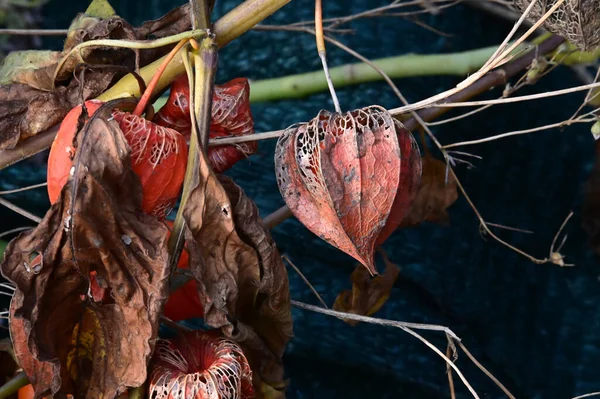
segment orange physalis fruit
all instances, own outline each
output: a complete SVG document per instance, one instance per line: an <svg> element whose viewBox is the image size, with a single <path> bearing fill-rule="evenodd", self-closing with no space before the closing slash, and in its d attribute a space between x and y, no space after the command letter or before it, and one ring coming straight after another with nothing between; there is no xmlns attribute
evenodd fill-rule
<svg viewBox="0 0 600 399"><path fill-rule="evenodd" d="M61 124L58 132L51 146L48 160L47 175L47 187L50 203L54 204L60 196L62 188L66 183L69 177L75 152L75 136L81 127L77 125L84 108L80 105L75 107L66 115ZM103 102L96 100L90 100L85 102L88 117L92 116L98 108L103 105Z"/></svg>
<svg viewBox="0 0 600 399"><path fill-rule="evenodd" d="M165 305L164 312L164 316L174 321L188 320L194 318L201 318L204 316L202 303L201 303L195 279L192 279L184 285L173 292L169 297ZM178 263L178 268L185 269L189 268L189 254L184 247ZM166 221L167 225L172 228L174 224L170 221ZM170 236L170 232L167 234Z"/></svg>
<svg viewBox="0 0 600 399"><path fill-rule="evenodd" d="M157 125L139 116L133 114L115 110L112 115L119 125L131 149L131 157L133 169L140 179L143 192L142 211L155 216L160 219L164 219L174 206L182 188L187 162L187 142L177 131ZM75 135L80 128L78 122L83 108L79 106L72 109L67 115L61 124L59 131L52 145L48 161L48 189L49 199L52 204L58 200L62 188L68 180L73 163L73 158L75 153L74 142ZM104 103L92 100L85 103L90 116Z"/></svg>

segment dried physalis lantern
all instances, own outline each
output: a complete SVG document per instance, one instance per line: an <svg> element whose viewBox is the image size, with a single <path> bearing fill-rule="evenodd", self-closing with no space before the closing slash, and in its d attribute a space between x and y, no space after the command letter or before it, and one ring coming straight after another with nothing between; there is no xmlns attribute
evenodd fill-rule
<svg viewBox="0 0 600 399"><path fill-rule="evenodd" d="M536 2L526 18L533 22L537 22L560 1L562 3L557 6L556 10L545 20L544 25L549 31L563 37L582 50L587 51L591 51L600 47L600 0L517 0L513 0L514 5L519 11L523 12L530 6L532 1Z"/></svg>
<svg viewBox="0 0 600 399"><path fill-rule="evenodd" d="M252 381L252 372L242 349L234 342L223 337L218 329L209 331L197 331L184 333L172 340L158 340L150 367L151 369L148 397L154 399L250 399L255 397Z"/></svg>
<svg viewBox="0 0 600 399"><path fill-rule="evenodd" d="M199 293L195 279L192 279L182 286L170 293L164 308L164 316L173 321L178 321L196 318L200 318L204 317L204 310L200 298ZM178 269L189 269L189 254L185 246L178 262ZM169 228L173 229L173 222L169 221L165 221ZM169 230L168 237L171 234Z"/></svg>
<svg viewBox="0 0 600 399"><path fill-rule="evenodd" d="M131 149L131 158L133 169L140 179L143 191L142 211L146 213L153 215L163 220L173 208L182 189L187 163L188 148L185 138L175 130L158 125L140 116L130 113L119 111L114 111L113 116L118 123Z"/></svg>
<svg viewBox="0 0 600 399"><path fill-rule="evenodd" d="M400 188L402 164L397 130L403 126L379 105L365 108L345 113L331 113L323 110L310 122L293 126L287 129L277 144L275 156L277 179L280 191L288 206L301 223L318 236L358 260L373 274L377 273L372 256L377 240L386 224ZM415 151L415 143L401 134L403 146ZM414 180L420 172L410 171L409 186L418 185ZM408 202L404 196L399 201L403 203ZM405 167L410 169L410 162Z"/></svg>
<svg viewBox="0 0 600 399"><path fill-rule="evenodd" d="M215 85L213 94L210 133L210 138L229 137L254 134L254 123L250 108L250 87L247 78L236 78L222 85ZM174 129L188 139L191 133L191 125L189 99L189 85L187 75L182 75L171 84L170 94L166 103L156 114L153 119L156 124ZM257 152L257 145L254 141L232 145L210 147L208 152L209 162L215 172L221 173L230 168L239 161Z"/></svg>
<svg viewBox="0 0 600 399"><path fill-rule="evenodd" d="M182 188L187 161L187 144L185 138L176 131L153 123L140 116L115 109L112 115L119 125L131 149L131 157L133 169L140 179L143 192L142 211L155 216L163 220L174 206ZM81 129L80 120L83 111L82 106L77 106L70 111L62 122L49 154L47 178L49 199L52 205L58 200L62 188L66 183L69 177L75 152L75 135ZM95 100L85 102L87 113L90 117L103 103Z"/></svg>
<svg viewBox="0 0 600 399"><path fill-rule="evenodd" d="M422 173L422 160L420 151L417 143L414 137L408 129L398 120L394 118L395 127L399 144L401 156L401 164L399 185L393 205L385 226L381 232L376 242L376 246L383 244L402 222L408 213L416 196L420 186Z"/></svg>

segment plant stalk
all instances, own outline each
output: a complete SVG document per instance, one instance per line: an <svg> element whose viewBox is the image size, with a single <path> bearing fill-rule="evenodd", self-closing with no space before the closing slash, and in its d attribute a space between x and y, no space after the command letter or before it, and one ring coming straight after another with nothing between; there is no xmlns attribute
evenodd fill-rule
<svg viewBox="0 0 600 399"><path fill-rule="evenodd" d="M191 139L186 173L181 201L168 244L171 274L171 291L176 289L187 281L187 279L180 279L178 275L174 273L185 242L185 222L183 214L187 201L191 193L199 184L199 167L200 157L206 155L210 130L210 124L212 113L212 97L218 57L217 46L214 36L209 36L201 42L200 49L192 52L194 64L194 74L188 73L188 78L192 87L190 91L190 100L194 111L191 115L193 130Z"/></svg>
<svg viewBox="0 0 600 399"><path fill-rule="evenodd" d="M212 32L215 36L215 40L219 48L223 47L233 40L251 29L256 25L289 2L291 0L246 0L238 6L225 15L214 24ZM103 101L122 97L139 96L139 86L131 74L128 74L100 96L97 98ZM185 69L182 62L172 62L165 70L162 77L159 81L156 88L155 93L162 92L176 77L185 72ZM152 77L164 58L163 57L140 69L140 74L146 82ZM178 56L175 60L179 60Z"/></svg>
<svg viewBox="0 0 600 399"><path fill-rule="evenodd" d="M18 390L23 387L29 384L29 380L27 376L24 372L19 372L18 374L5 384L0 387L0 399L5 399L17 394Z"/></svg>
<svg viewBox="0 0 600 399"><path fill-rule="evenodd" d="M207 0L190 0L190 9L192 21L192 29L208 29L210 25L210 12Z"/></svg>

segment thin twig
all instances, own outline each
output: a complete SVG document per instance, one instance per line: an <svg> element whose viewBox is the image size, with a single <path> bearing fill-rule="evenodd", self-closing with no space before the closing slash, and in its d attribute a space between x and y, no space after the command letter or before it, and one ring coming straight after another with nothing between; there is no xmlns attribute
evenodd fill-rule
<svg viewBox="0 0 600 399"><path fill-rule="evenodd" d="M600 82L598 82L585 85L577 86L559 90L550 91L529 95L497 99L474 101L452 102L448 102L432 105L429 106L434 107L466 107L486 105L491 105L513 103L553 97L592 89L600 87Z"/></svg>
<svg viewBox="0 0 600 399"><path fill-rule="evenodd" d="M334 105L336 112L341 113L341 110L338 98L333 85L327 63L326 50L323 32L322 5L322 0L315 0L315 37L317 46L318 54L321 60L326 79Z"/></svg>
<svg viewBox="0 0 600 399"><path fill-rule="evenodd" d="M26 36L65 36L69 33L67 29L0 29L0 35Z"/></svg>
<svg viewBox="0 0 600 399"><path fill-rule="evenodd" d="M484 143L493 141L509 137L528 134L541 131L546 130L568 126L577 123L583 123L588 121L570 120L572 121L563 121L556 123L541 126L529 129L518 130L500 134L480 139L466 141L449 144L442 147L446 149L462 146L466 146Z"/></svg>
<svg viewBox="0 0 600 399"><path fill-rule="evenodd" d="M329 308L318 292L305 276L300 270L291 260L287 255L282 255L281 258L289 264L296 272L302 279L305 283L311 290L319 301L323 306L323 307L328 309Z"/></svg>
<svg viewBox="0 0 600 399"><path fill-rule="evenodd" d="M462 342L457 341L458 346L462 349L472 362L483 372L511 399L515 399L514 395L489 371L474 357Z"/></svg>
<svg viewBox="0 0 600 399"><path fill-rule="evenodd" d="M20 188L12 190L0 191L0 195L5 195L23 192L29 190L47 186L46 182L42 183L41 183Z"/></svg>
<svg viewBox="0 0 600 399"><path fill-rule="evenodd" d="M438 325L415 323L397 321L366 316L350 313L337 311L329 309L325 309L321 307L308 304L295 300L291 300L290 303L294 306L298 308L335 317L343 320L344 319L351 320L373 324L398 328L410 328L418 330L439 331L449 334L455 340L460 341L460 338L449 328L444 326Z"/></svg>
<svg viewBox="0 0 600 399"><path fill-rule="evenodd" d="M43 219L35 215L8 201L3 198L0 197L0 205L2 205L27 218L39 224L42 220Z"/></svg>
<svg viewBox="0 0 600 399"><path fill-rule="evenodd" d="M475 398L479 399L479 397L457 366L436 347L423 337L411 329L406 327L399 327L403 330L417 338L437 354L444 359L449 366L454 370L474 397Z"/></svg>
<svg viewBox="0 0 600 399"><path fill-rule="evenodd" d="M176 322L170 319L165 316L160 316L160 321L167 326L177 331L182 332L190 332L194 331L194 330L190 328Z"/></svg>
<svg viewBox="0 0 600 399"><path fill-rule="evenodd" d="M582 399L591 397L596 396L600 396L600 391L596 392L589 393L574 397L571 399Z"/></svg>
<svg viewBox="0 0 600 399"><path fill-rule="evenodd" d="M285 205L284 205L272 213L266 216L263 220L263 224L267 229L271 230L276 226L280 224L287 219L293 216L291 210Z"/></svg>
<svg viewBox="0 0 600 399"><path fill-rule="evenodd" d="M25 227L20 227L8 230L1 233L0 234L0 238L4 237L11 234L23 231L29 230L34 228L36 227L27 226L23 226Z"/></svg>
<svg viewBox="0 0 600 399"><path fill-rule="evenodd" d="M448 365L447 366L447 376L448 380L451 399L456 399L455 389L454 384L452 372L452 368ZM446 352L446 357L451 358L452 354L452 348L453 342L451 338L452 337L448 337L448 344Z"/></svg>
<svg viewBox="0 0 600 399"><path fill-rule="evenodd" d="M457 116L445 119L439 121L431 122L427 122L428 127L429 126L437 126L452 122L466 118L476 114L489 108L493 106L491 105L487 105Z"/></svg>
<svg viewBox="0 0 600 399"><path fill-rule="evenodd" d="M5 283L0 283L0 288L3 288L8 289L14 292L16 289L17 288L9 284Z"/></svg>

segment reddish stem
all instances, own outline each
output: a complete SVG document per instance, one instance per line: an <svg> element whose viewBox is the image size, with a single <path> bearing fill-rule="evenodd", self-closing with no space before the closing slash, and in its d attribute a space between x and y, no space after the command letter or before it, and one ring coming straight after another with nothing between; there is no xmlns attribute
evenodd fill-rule
<svg viewBox="0 0 600 399"><path fill-rule="evenodd" d="M160 78L165 70L167 66L173 59L177 53L188 41L188 39L183 39L173 48L158 68L148 85L137 105L132 114L140 117L148 105L147 104Z"/></svg>

